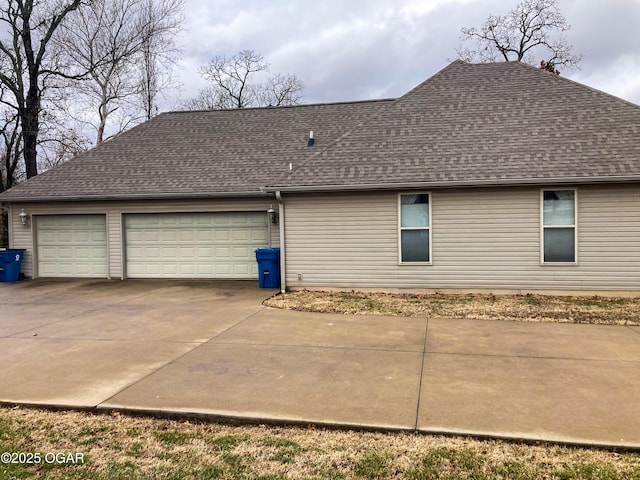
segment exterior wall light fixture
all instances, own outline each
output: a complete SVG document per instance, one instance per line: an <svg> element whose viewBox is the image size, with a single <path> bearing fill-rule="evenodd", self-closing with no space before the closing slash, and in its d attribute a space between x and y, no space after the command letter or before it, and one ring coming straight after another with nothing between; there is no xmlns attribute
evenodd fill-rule
<svg viewBox="0 0 640 480"><path fill-rule="evenodd" d="M273 209L273 205L271 205L269 209L267 211L268 216L271 224L275 224L274 225L278 223L278 213Z"/></svg>
<svg viewBox="0 0 640 480"><path fill-rule="evenodd" d="M23 208L19 214L20 220L23 226L28 227L29 225L29 220L30 216Z"/></svg>

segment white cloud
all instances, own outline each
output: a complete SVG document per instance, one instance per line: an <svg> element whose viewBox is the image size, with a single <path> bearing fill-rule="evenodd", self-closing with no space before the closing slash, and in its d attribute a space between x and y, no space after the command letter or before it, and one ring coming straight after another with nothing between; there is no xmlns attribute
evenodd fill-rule
<svg viewBox="0 0 640 480"><path fill-rule="evenodd" d="M203 84L196 70L214 55L235 53L243 49L251 49L263 54L272 66L272 71L294 73L305 83L307 101L324 102L395 96L401 95L445 66L456 55L461 27L480 25L488 15L506 13L518 0L505 4L504 0L355 0L327 0L323 2L303 2L291 0L243 0L187 0L186 29L183 42L185 54L180 64L180 76L184 86L182 99L194 96ZM636 31L640 21L640 0L560 0L560 8L573 28L566 37L584 57L581 71L562 73L568 77L640 104L640 47Z"/></svg>

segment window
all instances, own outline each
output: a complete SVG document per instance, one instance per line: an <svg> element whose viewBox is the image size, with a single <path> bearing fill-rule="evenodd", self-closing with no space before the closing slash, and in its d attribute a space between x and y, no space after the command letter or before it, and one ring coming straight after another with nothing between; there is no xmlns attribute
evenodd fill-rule
<svg viewBox="0 0 640 480"><path fill-rule="evenodd" d="M430 246L431 242L430 235L430 194L403 194L399 196L400 254L400 263L430 263L431 258L430 251Z"/></svg>
<svg viewBox="0 0 640 480"><path fill-rule="evenodd" d="M543 263L576 263L576 247L577 243L576 226L576 190L542 190L542 255Z"/></svg>

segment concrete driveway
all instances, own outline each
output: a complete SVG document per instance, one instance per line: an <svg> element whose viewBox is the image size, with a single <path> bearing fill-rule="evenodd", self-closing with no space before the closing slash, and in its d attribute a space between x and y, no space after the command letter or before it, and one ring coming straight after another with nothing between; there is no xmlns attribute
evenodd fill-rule
<svg viewBox="0 0 640 480"><path fill-rule="evenodd" d="M54 281L36 280L0 285L0 402L157 413L178 413L267 422L293 422L482 435L640 448L640 408L640 327L544 324L317 314L283 311L262 307L262 301L276 291L258 289L254 282L132 280L122 281Z"/></svg>

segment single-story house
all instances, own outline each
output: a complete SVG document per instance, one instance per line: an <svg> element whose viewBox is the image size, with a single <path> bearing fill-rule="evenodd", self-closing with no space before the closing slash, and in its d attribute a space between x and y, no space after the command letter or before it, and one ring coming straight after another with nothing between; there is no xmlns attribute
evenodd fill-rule
<svg viewBox="0 0 640 480"><path fill-rule="evenodd" d="M281 246L282 288L471 291L640 291L640 106L522 63L470 64L457 60L400 98L384 100L222 111L174 112L160 115L83 154L0 195L10 210L10 246L28 249L22 270L28 277L181 278L258 278L254 249L266 246Z"/></svg>

